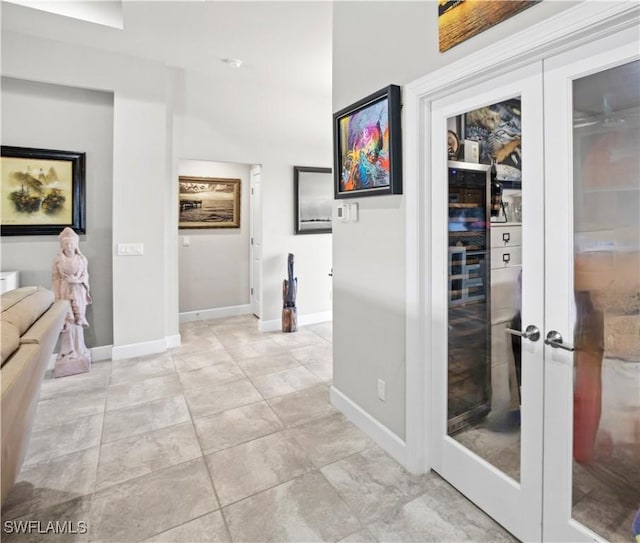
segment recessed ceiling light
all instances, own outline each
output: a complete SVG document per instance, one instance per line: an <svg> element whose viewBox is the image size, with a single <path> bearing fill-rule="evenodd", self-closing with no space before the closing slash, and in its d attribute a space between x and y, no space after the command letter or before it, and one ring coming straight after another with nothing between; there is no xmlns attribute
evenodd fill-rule
<svg viewBox="0 0 640 543"><path fill-rule="evenodd" d="M242 67L241 66L243 62L241 59L231 58L226 58L222 59L222 62L236 68Z"/></svg>

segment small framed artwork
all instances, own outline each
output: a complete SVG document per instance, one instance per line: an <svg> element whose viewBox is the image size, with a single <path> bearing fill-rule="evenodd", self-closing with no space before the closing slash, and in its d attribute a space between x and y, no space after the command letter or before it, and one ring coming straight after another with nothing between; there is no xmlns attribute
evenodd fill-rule
<svg viewBox="0 0 640 543"><path fill-rule="evenodd" d="M225 228L240 228L240 209L241 183L239 179L179 176L179 229Z"/></svg>
<svg viewBox="0 0 640 543"><path fill-rule="evenodd" d="M17 235L57 235L66 227L70 227L80 234L85 233L85 172L86 154L82 152L1 146L0 188L1 232L2 236Z"/></svg>
<svg viewBox="0 0 640 543"><path fill-rule="evenodd" d="M294 166L294 200L295 234L317 234L332 233L332 228L333 181L331 168L325 168Z"/></svg>
<svg viewBox="0 0 640 543"><path fill-rule="evenodd" d="M402 194L402 163L400 106L400 87L392 85L369 96L334 114L334 188L335 198L350 198L375 195Z"/></svg>

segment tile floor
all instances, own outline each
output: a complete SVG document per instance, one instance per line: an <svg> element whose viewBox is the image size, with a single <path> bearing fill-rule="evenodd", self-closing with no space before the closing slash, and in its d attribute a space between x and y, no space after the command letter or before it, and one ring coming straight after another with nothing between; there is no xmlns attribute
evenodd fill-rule
<svg viewBox="0 0 640 543"><path fill-rule="evenodd" d="M332 541L336 542L515 541L515 539L435 474L411 476L328 403L332 374L331 323L309 326L294 334L258 333L255 319L247 316L185 324L181 329L183 345L164 354L95 364L91 373L58 379L46 376L32 436L24 467L2 510L3 527L8 520L60 521L77 530L79 520L88 523L87 534L2 534L2 542L60 541L147 542L257 542Z"/></svg>

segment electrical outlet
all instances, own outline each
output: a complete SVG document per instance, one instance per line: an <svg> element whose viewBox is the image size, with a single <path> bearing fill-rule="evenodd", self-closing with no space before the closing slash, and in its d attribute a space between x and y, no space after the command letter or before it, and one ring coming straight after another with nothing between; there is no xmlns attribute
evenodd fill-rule
<svg viewBox="0 0 640 543"><path fill-rule="evenodd" d="M381 401L385 401L386 399L386 382L380 379L378 379L377 384L377 393L378 397Z"/></svg>

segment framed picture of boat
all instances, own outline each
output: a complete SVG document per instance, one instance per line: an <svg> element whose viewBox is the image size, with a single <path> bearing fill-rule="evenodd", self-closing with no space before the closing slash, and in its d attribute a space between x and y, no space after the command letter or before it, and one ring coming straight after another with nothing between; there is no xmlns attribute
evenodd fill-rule
<svg viewBox="0 0 640 543"><path fill-rule="evenodd" d="M1 236L30 235L57 235L66 227L70 227L79 234L85 233L85 174L86 154L82 152L1 146L0 185Z"/></svg>
<svg viewBox="0 0 640 543"><path fill-rule="evenodd" d="M240 211L241 183L240 179L179 176L179 229L227 228L240 228Z"/></svg>
<svg viewBox="0 0 640 543"><path fill-rule="evenodd" d="M332 232L332 215L333 191L332 168L325 168L294 166L294 202L295 234L323 234Z"/></svg>

